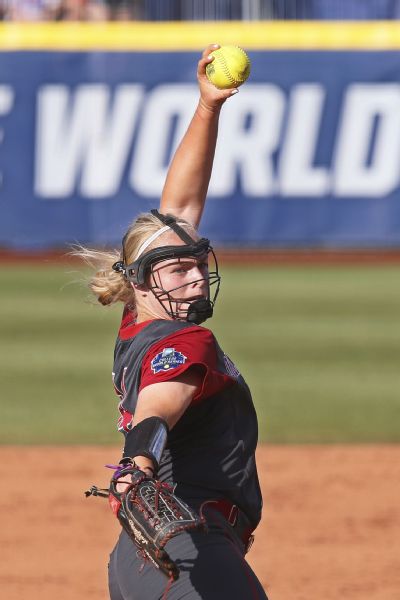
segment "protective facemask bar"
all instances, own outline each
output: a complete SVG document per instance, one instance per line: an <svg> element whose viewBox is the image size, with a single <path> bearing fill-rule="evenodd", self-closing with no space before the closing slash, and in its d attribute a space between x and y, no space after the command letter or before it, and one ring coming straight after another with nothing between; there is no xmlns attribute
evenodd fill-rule
<svg viewBox="0 0 400 600"><path fill-rule="evenodd" d="M139 256L133 263L126 265L125 259L114 264L113 269L122 273L127 280L138 285L147 285L163 308L171 318L199 324L212 316L215 303L219 291L220 281L217 260L208 239L204 238L196 241L178 224L175 217L168 215L163 215L156 210L150 212L178 235L185 245L177 246L162 246L151 250ZM205 255L212 256L215 266L214 270L208 273L207 277L169 290L160 287L161 281L157 282L154 276L153 267L167 260L185 258L203 259ZM186 286L204 280L208 285L208 296L194 301L176 298L171 294ZM211 299L210 287L214 286L214 292ZM123 257L125 257L123 244ZM187 308L182 307L186 304ZM149 278L151 283L147 282Z"/></svg>
<svg viewBox="0 0 400 600"><path fill-rule="evenodd" d="M159 270L155 272L151 269L150 275L152 284L149 286L152 292L164 309L173 319L184 320L197 324L201 323L212 316L215 302L219 292L220 282L217 261L214 253L211 248L208 254L212 256L215 266L215 270L209 271L206 277L196 279L189 283L166 290L162 283L162 277ZM179 297L179 292L188 286L202 281L207 281L207 297L191 300ZM160 261L153 265L158 267L164 261Z"/></svg>

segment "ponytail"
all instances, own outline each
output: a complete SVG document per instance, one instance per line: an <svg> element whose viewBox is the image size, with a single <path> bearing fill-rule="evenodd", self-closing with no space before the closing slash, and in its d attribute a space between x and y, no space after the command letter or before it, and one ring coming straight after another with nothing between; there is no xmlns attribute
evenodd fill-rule
<svg viewBox="0 0 400 600"><path fill-rule="evenodd" d="M122 271L118 272L112 268L113 264L124 259L126 264L130 264L135 258L143 243L158 231L166 226L151 213L143 213L132 223L123 239L123 248L121 252L115 251L102 251L86 248L78 245L71 254L80 258L95 271L89 281L89 287L101 305L110 305L117 302L122 302L134 312L136 304L134 290L131 284L126 279ZM179 219L178 224L185 227L192 227L186 220ZM159 245L160 241L156 240L149 245L149 249Z"/></svg>
<svg viewBox="0 0 400 600"><path fill-rule="evenodd" d="M134 309L135 301L134 290L128 281L124 278L123 274L112 269L112 265L121 258L119 253L116 250L107 252L90 249L80 246L72 252L72 255L80 257L88 266L94 270L94 274L89 278L89 288L101 305L110 305L117 302L121 302L129 305Z"/></svg>

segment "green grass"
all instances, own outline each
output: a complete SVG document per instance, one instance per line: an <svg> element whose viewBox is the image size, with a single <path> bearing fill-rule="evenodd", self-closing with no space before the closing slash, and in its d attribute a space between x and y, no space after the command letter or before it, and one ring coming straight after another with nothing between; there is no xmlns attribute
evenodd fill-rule
<svg viewBox="0 0 400 600"><path fill-rule="evenodd" d="M236 360L238 366L251 384L259 416L261 438L276 442L379 442L400 441L400 343L400 274L397 268L356 268L256 269L242 270L235 284L235 270L230 270L225 292L222 315L217 319L215 330Z"/></svg>
<svg viewBox="0 0 400 600"><path fill-rule="evenodd" d="M231 356L251 387L260 421L260 439L272 442L400 442L400 269L395 267L363 267L357 268L244 268L224 267L222 290L211 325L222 347ZM117 399L111 384L113 345L120 317L120 309L96 307L86 301L87 291L73 282L82 275L65 266L30 266L0 266L0 354L1 408L0 439L2 443L119 443L119 434L115 431Z"/></svg>

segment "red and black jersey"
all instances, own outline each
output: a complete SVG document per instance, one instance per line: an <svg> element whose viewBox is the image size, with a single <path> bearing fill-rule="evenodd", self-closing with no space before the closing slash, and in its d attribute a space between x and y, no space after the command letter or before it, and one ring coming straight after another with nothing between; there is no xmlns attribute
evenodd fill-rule
<svg viewBox="0 0 400 600"><path fill-rule="evenodd" d="M257 419L250 392L245 382L232 362L220 348L211 331L203 327L180 321L154 320L138 324L131 323L125 315L117 340L115 349L113 378L116 391L120 399L119 429L123 432L129 431L140 390L151 384L172 380L194 365L202 374L202 386L181 418L169 433L167 446L162 457L159 472L159 479L177 484L177 492L182 498L195 497L201 500L224 498L239 506L248 516L255 528L261 518L261 496L255 463L255 450L258 436Z"/></svg>

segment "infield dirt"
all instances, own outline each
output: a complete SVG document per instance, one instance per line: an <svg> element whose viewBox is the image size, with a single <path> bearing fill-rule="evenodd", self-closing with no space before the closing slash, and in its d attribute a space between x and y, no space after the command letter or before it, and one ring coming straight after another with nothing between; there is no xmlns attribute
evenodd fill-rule
<svg viewBox="0 0 400 600"><path fill-rule="evenodd" d="M258 466L265 502L263 520L256 533L256 540L248 558L272 600L398 600L400 596L400 446L261 446L258 452ZM105 501L94 498L85 499L83 492L93 483L104 485L109 475L103 465L119 459L119 451L116 447L4 447L0 449L0 470L4 488L0 503L2 519L0 542L2 558L0 562L0 581L1 597L8 600L27 598L46 600L104 600L108 599L106 573L107 560L119 528Z"/></svg>

